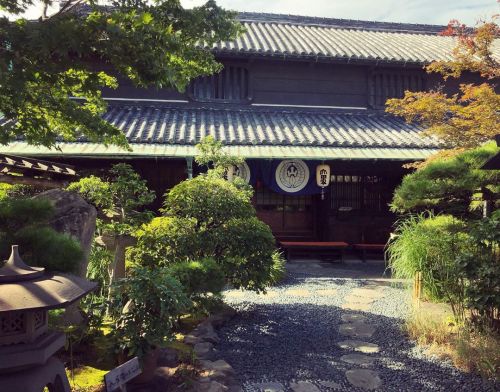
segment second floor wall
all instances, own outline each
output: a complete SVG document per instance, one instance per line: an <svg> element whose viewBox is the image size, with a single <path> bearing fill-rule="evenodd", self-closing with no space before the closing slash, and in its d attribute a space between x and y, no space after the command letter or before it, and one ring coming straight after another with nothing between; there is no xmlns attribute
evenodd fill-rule
<svg viewBox="0 0 500 392"><path fill-rule="evenodd" d="M402 97L405 90L416 91L435 89L443 85L448 92L453 93L460 83L480 81L472 75L467 75L459 81L451 80L445 84L437 74L427 74L422 67L411 67L382 65L378 66L355 64L344 64L308 61L252 59L223 59L219 59L224 66L223 71L217 75L199 78L193 81L184 93L168 89L143 89L134 87L131 83L125 80L119 80L121 86L115 90L106 90L102 96L109 98L116 98L136 100L176 100L196 102L209 102L244 105L288 105L383 109L387 98Z"/></svg>

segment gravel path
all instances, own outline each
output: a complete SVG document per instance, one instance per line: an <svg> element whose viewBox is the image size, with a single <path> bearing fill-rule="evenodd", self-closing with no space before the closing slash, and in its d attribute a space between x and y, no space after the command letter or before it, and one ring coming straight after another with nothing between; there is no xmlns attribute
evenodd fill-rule
<svg viewBox="0 0 500 392"><path fill-rule="evenodd" d="M245 391L292 391L299 392L336 391L363 391L369 389L383 391L499 391L499 387L476 376L459 372L448 363L424 355L401 333L401 323L408 311L409 296L401 284L387 279L379 279L383 272L383 265L379 263L368 264L352 263L341 264L293 263L288 265L289 273L285 282L269 291L268 295L232 290L225 291L226 300L238 310L238 315L220 331L221 343L217 346L218 354L233 366ZM339 347L338 343L350 339L359 340L378 345L380 352L363 354L371 358L361 358L373 363L358 365L346 362L343 356L347 354L360 353ZM341 335L339 329L354 326L343 321L341 316L362 315L365 319L362 326L375 327L375 331L361 338ZM358 372L372 383L364 388L356 387L350 377L354 369L368 369ZM372 293L378 294L371 299L355 297L356 293ZM351 310L352 305L364 307L364 311ZM357 298L364 303L359 304Z"/></svg>

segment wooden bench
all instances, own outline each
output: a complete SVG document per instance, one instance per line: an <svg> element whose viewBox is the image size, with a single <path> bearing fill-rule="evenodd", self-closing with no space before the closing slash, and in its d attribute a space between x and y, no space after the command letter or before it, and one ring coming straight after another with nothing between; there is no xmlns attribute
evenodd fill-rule
<svg viewBox="0 0 500 392"><path fill-rule="evenodd" d="M295 242L288 241L279 243L285 252L287 261L291 259L293 252L304 251L313 251L317 253L325 254L330 255L333 251L339 253L340 257L340 261L343 262L344 258L344 251L348 248L348 244L344 242Z"/></svg>
<svg viewBox="0 0 500 392"><path fill-rule="evenodd" d="M361 257L363 262L366 262L367 254L369 253L373 254L374 253L378 254L384 252L386 245L384 244L374 244L360 243L358 244L354 244L352 245L355 250L359 253Z"/></svg>

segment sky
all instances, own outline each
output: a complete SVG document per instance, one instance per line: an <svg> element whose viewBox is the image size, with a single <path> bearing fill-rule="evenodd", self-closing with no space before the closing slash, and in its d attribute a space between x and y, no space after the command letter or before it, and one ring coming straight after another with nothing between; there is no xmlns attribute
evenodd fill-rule
<svg viewBox="0 0 500 392"><path fill-rule="evenodd" d="M491 15L500 13L500 7L496 0L217 0L218 4L225 8L240 11L252 11L326 17L365 20L433 24L446 25L450 19L457 19L469 25L474 25L480 18L489 19ZM188 7L202 4L203 0L181 0L184 6Z"/></svg>
<svg viewBox="0 0 500 392"><path fill-rule="evenodd" d="M489 19L491 15L500 13L500 4L495 0L217 0L218 4L225 8L240 11L248 11L339 18L365 20L414 23L435 24L446 25L450 19L455 19L472 26L480 19ZM188 8L202 4L207 0L181 0L182 5ZM36 19L39 15L39 6L37 10L31 9L25 17Z"/></svg>

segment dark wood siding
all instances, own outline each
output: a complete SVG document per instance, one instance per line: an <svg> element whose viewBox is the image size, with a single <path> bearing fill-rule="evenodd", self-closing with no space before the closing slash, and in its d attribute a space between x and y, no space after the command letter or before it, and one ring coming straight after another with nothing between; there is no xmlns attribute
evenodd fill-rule
<svg viewBox="0 0 500 392"><path fill-rule="evenodd" d="M254 103L269 104L309 105L330 106L346 106L365 107L367 103L367 84L366 80L367 68L363 67L323 64L291 62L257 62L252 64L251 72Z"/></svg>

